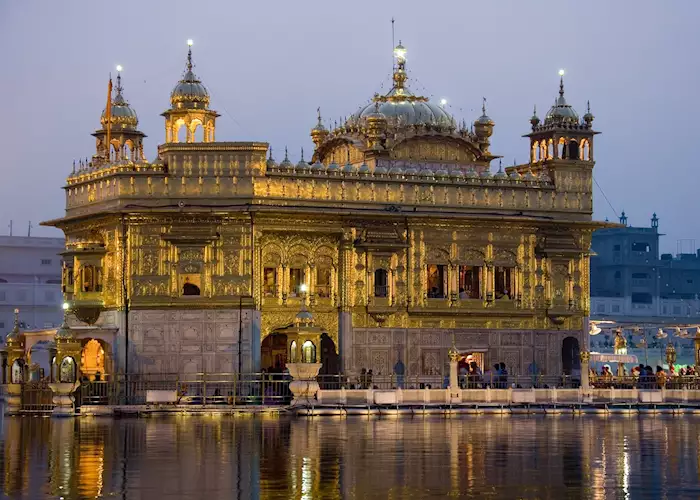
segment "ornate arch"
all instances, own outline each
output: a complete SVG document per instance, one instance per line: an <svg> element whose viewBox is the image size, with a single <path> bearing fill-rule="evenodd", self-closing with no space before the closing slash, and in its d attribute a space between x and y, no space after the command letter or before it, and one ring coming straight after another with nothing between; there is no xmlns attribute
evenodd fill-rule
<svg viewBox="0 0 700 500"><path fill-rule="evenodd" d="M466 265L473 265L480 266L484 264L485 258L485 253L478 249L466 247L460 249L458 254L459 256L458 260L459 264Z"/></svg>
<svg viewBox="0 0 700 500"><path fill-rule="evenodd" d="M433 264L450 264L450 254L448 250L444 248L436 247L429 247L426 253L426 258L428 263Z"/></svg>
<svg viewBox="0 0 700 500"><path fill-rule="evenodd" d="M510 267L514 267L518 265L517 253L511 250L499 248L494 250L494 264L497 265Z"/></svg>
<svg viewBox="0 0 700 500"><path fill-rule="evenodd" d="M440 135L434 135L422 134L408 137L401 139L395 143L391 149L393 159L402 160L445 162L457 161L457 163L468 164L481 159L483 154L478 147L465 139ZM430 150L435 145L435 151ZM421 148L426 151L421 153ZM444 151L439 149L444 147Z"/></svg>

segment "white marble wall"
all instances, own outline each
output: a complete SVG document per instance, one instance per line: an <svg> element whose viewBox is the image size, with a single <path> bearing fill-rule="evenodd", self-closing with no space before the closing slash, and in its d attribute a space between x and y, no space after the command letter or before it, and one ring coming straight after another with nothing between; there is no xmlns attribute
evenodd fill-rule
<svg viewBox="0 0 700 500"><path fill-rule="evenodd" d="M188 309L170 310L141 310L131 311L129 320L130 338L130 371L145 373L221 373L238 371L239 333L239 309L216 310L211 309ZM260 343L259 336L259 315L245 308L242 312L242 334L240 347L241 355L241 372L257 371L256 362L259 358Z"/></svg>
<svg viewBox="0 0 700 500"><path fill-rule="evenodd" d="M476 350L485 352L485 363L490 366L497 362L505 362L512 374L527 374L527 370L534 357L537 364L546 374L557 375L561 374L561 349L564 338L571 336L576 337L581 344L583 336L581 331L538 331L492 330L488 331L463 329L364 329L356 328L352 330L350 342L346 343L345 355L350 357L345 360L344 366L356 374L363 368L372 369L375 374L391 375L395 363L400 356L406 366L406 375L425 375L431 372L443 373L448 361L448 351L454 341L460 351Z"/></svg>

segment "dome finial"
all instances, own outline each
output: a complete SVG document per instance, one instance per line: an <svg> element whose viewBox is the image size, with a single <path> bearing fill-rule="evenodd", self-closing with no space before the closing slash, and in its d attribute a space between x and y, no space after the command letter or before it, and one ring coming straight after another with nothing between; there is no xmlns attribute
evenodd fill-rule
<svg viewBox="0 0 700 500"><path fill-rule="evenodd" d="M321 112L320 109L320 105L317 109L317 120L318 118L317 124L319 128L323 127L322 120Z"/></svg>
<svg viewBox="0 0 700 500"><path fill-rule="evenodd" d="M301 147L301 162L304 162L304 149L305 148Z"/></svg>
<svg viewBox="0 0 700 500"><path fill-rule="evenodd" d="M187 66L187 71L192 71L193 67L192 60L192 50L191 48L193 44L193 40L191 39L187 39L188 50L187 63L186 68Z"/></svg>
<svg viewBox="0 0 700 500"><path fill-rule="evenodd" d="M482 115L485 116L486 116L486 98L484 97L482 97Z"/></svg>
<svg viewBox="0 0 700 500"><path fill-rule="evenodd" d="M285 147L285 156L284 160L287 161L289 161L288 156L288 149L286 145Z"/></svg>
<svg viewBox="0 0 700 500"><path fill-rule="evenodd" d="M562 98L564 95L564 86L563 77L565 73L565 71L564 69L560 69L558 73L559 73L560 79L560 87L559 94Z"/></svg>
<svg viewBox="0 0 700 500"><path fill-rule="evenodd" d="M271 146L269 149L269 158L267 159L272 160L273 160L273 155L272 157L273 150Z"/></svg>

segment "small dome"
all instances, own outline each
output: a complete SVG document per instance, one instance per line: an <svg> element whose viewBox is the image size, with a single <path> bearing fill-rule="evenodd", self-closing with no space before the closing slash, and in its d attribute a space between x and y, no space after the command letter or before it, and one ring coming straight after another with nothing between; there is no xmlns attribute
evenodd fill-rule
<svg viewBox="0 0 700 500"><path fill-rule="evenodd" d="M518 181L522 179L522 177L520 173L516 170L515 169L509 174L509 178L512 180L516 180Z"/></svg>
<svg viewBox="0 0 700 500"><path fill-rule="evenodd" d="M404 170L398 165L393 165L389 171L389 174L399 176L404 174Z"/></svg>
<svg viewBox="0 0 700 500"><path fill-rule="evenodd" d="M65 315L62 323L55 333L55 339L59 341L71 340L75 338L74 331L68 326Z"/></svg>
<svg viewBox="0 0 700 500"><path fill-rule="evenodd" d="M294 167L291 161L290 160L289 161L287 148L285 148L285 155L284 159L279 165L280 169L287 170L292 170Z"/></svg>
<svg viewBox="0 0 700 500"><path fill-rule="evenodd" d="M19 313L19 309L14 309L14 325L12 330L7 334L5 338L5 342L7 345L20 344L24 341L24 334L20 331Z"/></svg>
<svg viewBox="0 0 700 500"><path fill-rule="evenodd" d="M419 173L418 169L413 165L411 164L404 170L405 175L409 175L414 176L418 175Z"/></svg>
<svg viewBox="0 0 700 500"><path fill-rule="evenodd" d="M545 118L545 125L573 125L578 124L579 120L578 114L576 112L566 101L564 94L563 76L560 83L559 97L556 100L554 106L551 107Z"/></svg>
<svg viewBox="0 0 700 500"><path fill-rule="evenodd" d="M356 173L356 169L354 165L352 163L348 162L344 165L343 170L343 172L347 174L352 174Z"/></svg>
<svg viewBox="0 0 700 500"><path fill-rule="evenodd" d="M475 121L475 125L495 126L493 125L495 125L494 121L486 114L486 99L484 98L482 105L482 115Z"/></svg>
<svg viewBox="0 0 700 500"><path fill-rule="evenodd" d="M266 165L268 169L273 169L277 167L277 163L275 161L272 156L272 148L270 148L269 152L269 156L266 162Z"/></svg>
<svg viewBox="0 0 700 500"><path fill-rule="evenodd" d="M370 169L366 162L363 162L359 169L359 173L362 174L368 174L370 173Z"/></svg>
<svg viewBox="0 0 700 500"><path fill-rule="evenodd" d="M588 100L587 105L587 112L583 115L583 120L589 127L594 119L594 117L590 110L590 103Z"/></svg>
<svg viewBox="0 0 700 500"><path fill-rule="evenodd" d="M317 161L313 163L310 167L311 171L318 173L324 172L326 170L326 166L324 164L317 160ZM328 170L330 170L337 171L339 168L338 164L334 162L329 165Z"/></svg>
<svg viewBox="0 0 700 500"><path fill-rule="evenodd" d="M118 73L117 78L116 94L112 100L111 111L111 122L113 126L129 129L136 129L138 122L138 118L134 109L130 107L129 103L125 99L122 94L123 88L121 85L121 77ZM106 123L106 110L103 110L100 121L104 129Z"/></svg>
<svg viewBox="0 0 700 500"><path fill-rule="evenodd" d="M539 179L542 182L548 183L551 182L551 178L546 170L543 170L540 172Z"/></svg>
<svg viewBox="0 0 700 500"><path fill-rule="evenodd" d="M465 177L468 179L473 179L478 177L478 175L474 167L475 166L470 166L465 173Z"/></svg>
<svg viewBox="0 0 700 500"><path fill-rule="evenodd" d="M540 120L536 112L536 106L533 111L533 114L531 118L530 117L530 122L533 127L536 127L540 122Z"/></svg>
<svg viewBox="0 0 700 500"><path fill-rule="evenodd" d="M463 179L464 177L464 175L462 171L458 169L455 169L450 172L450 177L456 180Z"/></svg>
<svg viewBox="0 0 700 500"><path fill-rule="evenodd" d="M171 94L170 100L173 108L201 108L205 109L209 106L210 97L207 89L193 72L192 53L190 47L188 54L186 69L182 79L176 85Z"/></svg>
<svg viewBox="0 0 700 500"><path fill-rule="evenodd" d="M494 175L494 179L500 180L504 180L508 178L507 174L503 171L501 164L499 160L499 168L498 172Z"/></svg>
<svg viewBox="0 0 700 500"><path fill-rule="evenodd" d="M388 171L386 167L380 165L380 166L375 167L374 173L378 175L384 175L388 173Z"/></svg>
<svg viewBox="0 0 700 500"><path fill-rule="evenodd" d="M324 133L328 131L322 122L322 116L321 118L320 108L318 108L318 115L317 122L316 126L311 130L312 134L315 133Z"/></svg>
<svg viewBox="0 0 700 500"><path fill-rule="evenodd" d="M305 171L309 169L310 165L305 161L303 147L301 150L301 158L299 162L297 163L296 168L298 170Z"/></svg>
<svg viewBox="0 0 700 500"><path fill-rule="evenodd" d="M428 168L426 167L419 172L419 176L423 178L429 179L433 179L434 177L434 172Z"/></svg>
<svg viewBox="0 0 700 500"><path fill-rule="evenodd" d="M482 179L491 179L492 177L492 175L489 169L487 168L480 173L479 176Z"/></svg>
<svg viewBox="0 0 700 500"><path fill-rule="evenodd" d="M304 307L299 311L295 317L295 322L298 326L299 324L308 326L309 325L313 325L314 321L313 314Z"/></svg>
<svg viewBox="0 0 700 500"><path fill-rule="evenodd" d="M445 178L449 177L449 172L443 167L441 168L440 168L435 172L435 176L438 178Z"/></svg>

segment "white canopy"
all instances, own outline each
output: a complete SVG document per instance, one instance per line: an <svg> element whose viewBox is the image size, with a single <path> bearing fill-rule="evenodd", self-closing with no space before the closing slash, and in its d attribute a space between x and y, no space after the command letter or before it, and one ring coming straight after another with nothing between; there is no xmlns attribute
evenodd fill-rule
<svg viewBox="0 0 700 500"><path fill-rule="evenodd" d="M591 352L590 362L595 363L629 363L638 364L638 358L634 355L625 354L599 353Z"/></svg>

